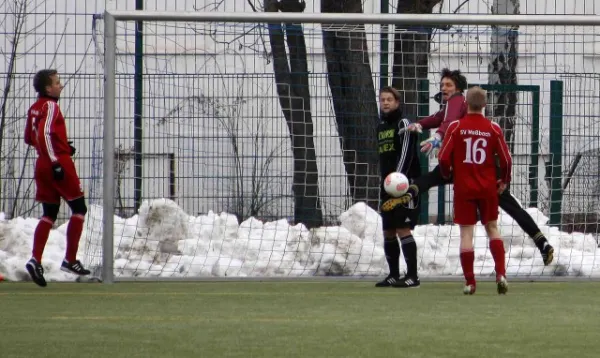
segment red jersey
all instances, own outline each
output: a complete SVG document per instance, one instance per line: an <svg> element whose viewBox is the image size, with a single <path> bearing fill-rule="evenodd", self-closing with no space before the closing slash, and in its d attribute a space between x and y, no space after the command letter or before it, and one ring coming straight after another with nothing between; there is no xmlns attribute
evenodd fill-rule
<svg viewBox="0 0 600 358"><path fill-rule="evenodd" d="M461 93L456 93L449 98L447 102L443 105L439 111L432 115L422 119L418 122L422 127L424 129L438 128L437 132L443 139L450 123L460 119L465 116L467 112L467 108L464 95Z"/></svg>
<svg viewBox="0 0 600 358"><path fill-rule="evenodd" d="M52 163L57 162L62 157L70 157L71 151L68 141L65 120L59 107L56 99L45 97L40 97L29 109L25 128L24 139L26 144L34 146L38 154L39 159L46 160Z"/></svg>
<svg viewBox="0 0 600 358"><path fill-rule="evenodd" d="M480 114L468 114L463 118L450 124L445 137L438 157L441 171L443 177L449 177L452 168L455 194L465 199L472 199L485 198L491 195L497 195L497 168L496 155L499 159L500 173L500 179L506 184L510 183L512 159L500 127Z"/></svg>

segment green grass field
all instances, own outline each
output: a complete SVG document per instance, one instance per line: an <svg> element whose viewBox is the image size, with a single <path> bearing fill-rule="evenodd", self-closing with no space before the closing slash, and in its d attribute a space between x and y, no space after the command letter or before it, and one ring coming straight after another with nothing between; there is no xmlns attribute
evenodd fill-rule
<svg viewBox="0 0 600 358"><path fill-rule="evenodd" d="M493 283L480 283L475 296L463 296L461 283L424 283L420 289L375 289L372 282L226 282L82 284L65 284L51 283L44 290L30 283L0 283L0 357L266 357L588 357L600 357L600 304L600 283L511 283L509 295L497 296Z"/></svg>

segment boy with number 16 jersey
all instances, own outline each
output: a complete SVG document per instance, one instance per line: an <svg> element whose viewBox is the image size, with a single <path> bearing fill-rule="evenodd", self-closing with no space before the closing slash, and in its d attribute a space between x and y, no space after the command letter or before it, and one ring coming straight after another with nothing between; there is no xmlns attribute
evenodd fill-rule
<svg viewBox="0 0 600 358"><path fill-rule="evenodd" d="M496 279L498 286L498 293L505 294L507 289L505 274L505 251L497 226L497 222L499 207L498 194L505 190L511 179L512 160L501 129L497 124L487 119L482 113L486 103L486 92L478 87L472 87L467 94L467 113L465 117L450 124L439 154L440 171L445 178L454 177L454 223L460 225L460 259L466 281L464 294L474 294L476 285L473 271L474 259L473 241L474 227L478 220L478 212L481 221L485 226L490 242L490 250L495 261ZM500 179L497 180L496 158L499 158Z"/></svg>

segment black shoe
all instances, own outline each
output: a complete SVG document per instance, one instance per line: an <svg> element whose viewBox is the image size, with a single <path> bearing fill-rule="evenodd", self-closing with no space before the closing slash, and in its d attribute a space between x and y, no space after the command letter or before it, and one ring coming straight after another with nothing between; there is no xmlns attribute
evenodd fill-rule
<svg viewBox="0 0 600 358"><path fill-rule="evenodd" d="M393 284L392 286L398 288L411 288L420 287L420 281L418 277L416 276L405 276Z"/></svg>
<svg viewBox="0 0 600 358"><path fill-rule="evenodd" d="M34 283L36 283L38 286L45 287L47 286L47 283L44 277L44 270L41 264L37 262L37 260L33 258L32 258L26 263L26 268L32 279Z"/></svg>
<svg viewBox="0 0 600 358"><path fill-rule="evenodd" d="M376 283L375 287L390 287L399 280L399 277L390 275L385 278L385 279L381 281Z"/></svg>
<svg viewBox="0 0 600 358"><path fill-rule="evenodd" d="M541 255L545 266L547 266L551 263L552 263L554 256L553 257L554 252L554 248L546 241L543 246L540 250Z"/></svg>
<svg viewBox="0 0 600 358"><path fill-rule="evenodd" d="M88 275L92 272L84 268L79 260L76 260L70 263L65 260L64 259L61 266L61 270L67 272L82 276L87 275Z"/></svg>

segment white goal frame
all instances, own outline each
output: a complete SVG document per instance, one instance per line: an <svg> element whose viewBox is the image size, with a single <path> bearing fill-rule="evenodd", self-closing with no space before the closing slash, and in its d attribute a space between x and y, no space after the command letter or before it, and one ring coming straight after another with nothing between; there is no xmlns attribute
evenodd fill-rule
<svg viewBox="0 0 600 358"><path fill-rule="evenodd" d="M105 38L104 67L104 99L103 108L104 112L103 153L103 184L102 265L102 279L104 283L114 283L114 212L115 204L114 191L115 185L114 181L116 97L116 26L118 21L165 21L263 23L274 22L288 22L322 24L340 24L417 25L422 26L445 25L550 25L577 26L600 26L600 17L595 15L479 15L457 14L380 14L302 13L240 13L196 12L132 11L106 11L104 13Z"/></svg>

